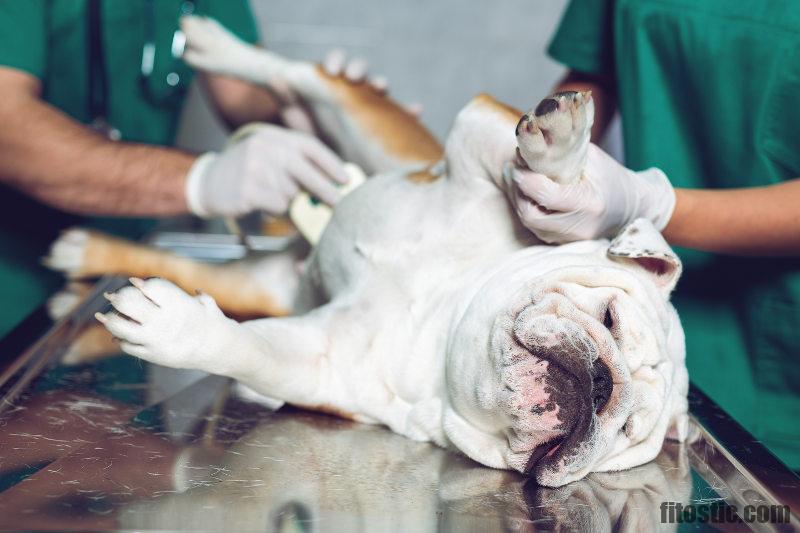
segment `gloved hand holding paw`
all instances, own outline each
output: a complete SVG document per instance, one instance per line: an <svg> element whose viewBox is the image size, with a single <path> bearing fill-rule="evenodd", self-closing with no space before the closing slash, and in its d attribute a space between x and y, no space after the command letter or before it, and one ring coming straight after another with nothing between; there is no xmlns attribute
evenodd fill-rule
<svg viewBox="0 0 800 533"><path fill-rule="evenodd" d="M596 145L590 144L588 148L587 161L583 176L569 183L560 184L543 175L509 164L504 168L504 177L511 200L523 224L543 241L550 243L561 243L614 236L623 227L637 218L647 218L661 231L668 223L675 205L675 192L665 174L655 167L639 172L632 171L621 165Z"/></svg>

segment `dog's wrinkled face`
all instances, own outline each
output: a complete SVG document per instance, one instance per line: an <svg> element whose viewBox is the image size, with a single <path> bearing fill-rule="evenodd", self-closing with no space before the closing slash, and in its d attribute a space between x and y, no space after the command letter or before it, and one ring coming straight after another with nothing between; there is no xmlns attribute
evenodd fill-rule
<svg viewBox="0 0 800 533"><path fill-rule="evenodd" d="M654 366L671 359L667 350L665 326L658 321L659 312L625 291L628 280L621 279L620 286L589 286L570 280L548 283L538 287L524 307L514 309L499 320L493 333L492 348L500 353L503 388L500 403L513 422L507 433L510 449L509 466L551 484L564 477L582 477L596 466L619 436L632 444L650 433L666 400L672 376L659 376ZM636 372L647 379L635 379Z"/></svg>
<svg viewBox="0 0 800 533"><path fill-rule="evenodd" d="M509 467L533 476L543 485L556 486L578 479L593 471L629 468L646 462L656 456L671 425L683 423L687 382L684 363L683 337L677 317L667 299L681 266L666 245L661 249L627 240L627 232L610 245L599 242L578 243L545 253L527 272L521 265L498 276L496 285L489 281L473 300L483 304L485 311L468 311L459 330L482 328L488 338L489 360L467 369L465 360L452 351L448 356L449 390L454 409L486 438L482 445L464 448L464 452L485 464ZM631 230L652 241L661 238L649 224L639 220ZM465 380L472 391L454 392L453 378ZM485 450L500 446L501 451L494 459ZM459 447L469 440L459 435L454 440ZM456 343L451 348L467 351L467 345ZM581 249L593 250L589 253L571 255ZM498 292L505 292L505 303L501 302Z"/></svg>

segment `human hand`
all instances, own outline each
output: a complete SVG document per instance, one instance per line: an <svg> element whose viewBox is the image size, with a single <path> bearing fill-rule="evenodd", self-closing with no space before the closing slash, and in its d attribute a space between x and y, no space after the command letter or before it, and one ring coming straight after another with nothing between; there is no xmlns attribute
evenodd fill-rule
<svg viewBox="0 0 800 533"><path fill-rule="evenodd" d="M562 185L544 176L508 163L504 171L504 178L513 204L522 223L544 242L559 243L613 236L623 227L637 218L645 218L651 221L657 229L662 230L668 223L675 205L675 192L665 174L655 167L639 172L631 171L620 164L593 143L588 148L586 167L582 176L576 180Z"/></svg>
<svg viewBox="0 0 800 533"><path fill-rule="evenodd" d="M237 217L259 209L274 215L285 214L291 201L300 190L305 190L325 203L331 205L335 204L340 196L334 183L344 184L349 180L340 160L335 154L317 139L302 133L264 124L251 134L218 153L208 153L200 157L191 168L186 181L186 199L191 212L200 217L226 216Z"/></svg>

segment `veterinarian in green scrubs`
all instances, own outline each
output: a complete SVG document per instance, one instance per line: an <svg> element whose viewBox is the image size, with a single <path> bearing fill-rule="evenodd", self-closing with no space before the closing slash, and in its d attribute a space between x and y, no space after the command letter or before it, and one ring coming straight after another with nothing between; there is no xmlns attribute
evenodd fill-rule
<svg viewBox="0 0 800 533"><path fill-rule="evenodd" d="M144 230L143 219L85 220L86 216L144 217L178 215L190 212L188 181L198 155L160 146L171 145L192 72L181 59L185 41L178 19L185 14L210 15L247 42L256 42L258 34L247 0L0 0L0 338L58 287L64 279L44 269L39 262L58 232L69 225L91 223L132 236ZM222 120L234 127L249 121L277 121L279 104L267 90L223 76L204 74L200 83ZM216 155L227 165L204 165L202 179L216 170L236 195L244 179L260 183L268 172L275 182L273 161L257 154L246 155L252 170L237 172L237 153L229 148ZM213 216L214 198L206 198L205 216ZM301 134L279 129L273 138ZM300 150L287 149L289 156L304 157ZM328 149L311 138L320 151ZM250 198L249 209L260 208ZM264 195L273 190L263 183ZM92 124L96 132L80 124Z"/></svg>
<svg viewBox="0 0 800 533"><path fill-rule="evenodd" d="M586 174L594 188L549 187L547 196L538 194L537 175L517 170L515 179L526 182L529 198L545 206L558 204L560 213L538 214L523 222L533 231L561 232L561 241L612 235L620 226L641 215L651 219L677 249L684 263L684 273L673 298L685 328L689 377L794 470L800 467L800 259L800 112L800 10L793 0L772 1L680 0L572 0L548 50L552 57L572 69L558 90L592 90L597 110L593 138L600 136L617 108L622 117L626 167L640 171L652 166L663 170L664 183L656 187L615 163L590 159ZM614 190L603 187L618 177L625 178Z"/></svg>

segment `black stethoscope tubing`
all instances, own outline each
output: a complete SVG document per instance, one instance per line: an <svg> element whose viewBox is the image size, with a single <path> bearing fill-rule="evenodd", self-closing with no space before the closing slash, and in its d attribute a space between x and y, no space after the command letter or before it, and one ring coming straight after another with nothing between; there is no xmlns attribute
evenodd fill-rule
<svg viewBox="0 0 800 533"><path fill-rule="evenodd" d="M87 56L88 61L87 106L91 123L96 129L101 130L112 138L118 137L120 133L107 123L108 109L108 80L102 36L102 0L88 0L87 11ZM170 107L178 101L185 88L180 85L181 78L179 73L174 69L169 72L165 78L166 84L169 88L165 95L156 95L151 85L156 49L156 23L155 0L144 0L145 30L145 42L143 46L139 81L140 87L146 99L153 105ZM185 38L178 28L173 34L172 57L177 60L182 55ZM180 8L181 14L191 14L195 9L195 2L183 1Z"/></svg>

